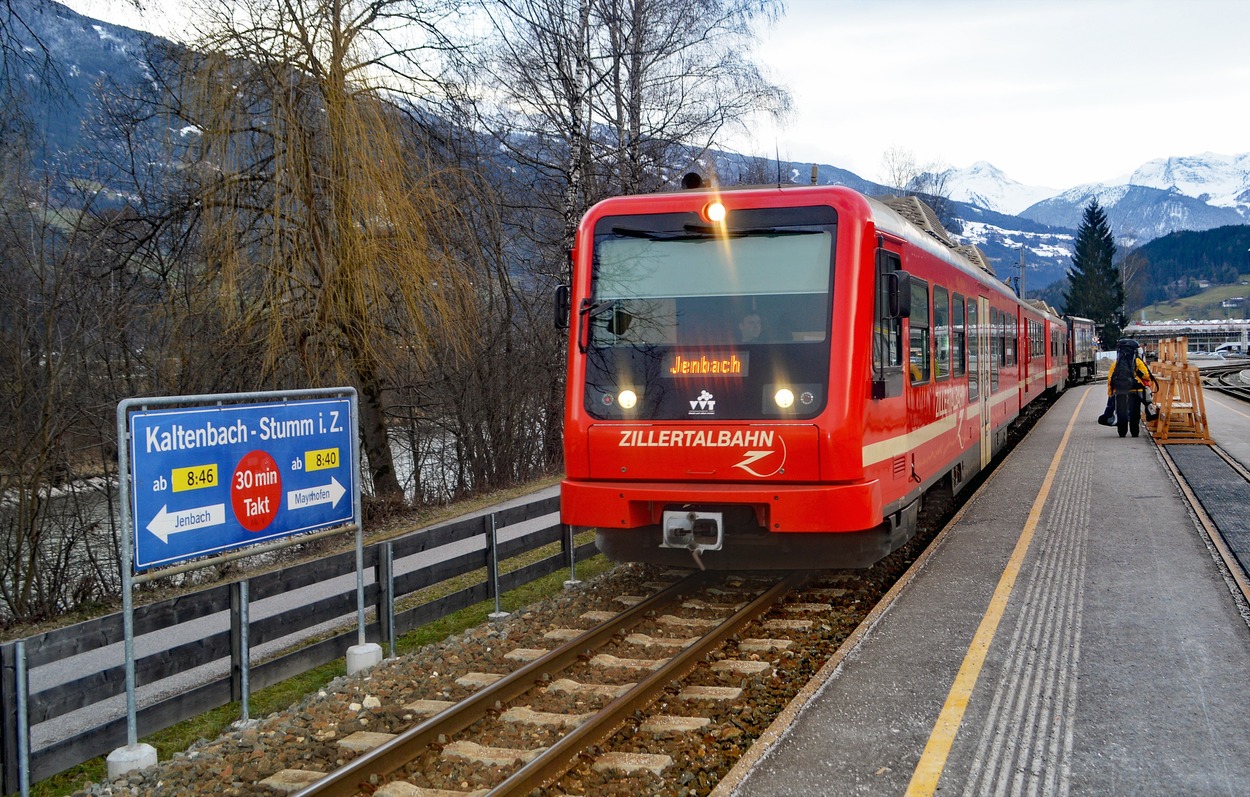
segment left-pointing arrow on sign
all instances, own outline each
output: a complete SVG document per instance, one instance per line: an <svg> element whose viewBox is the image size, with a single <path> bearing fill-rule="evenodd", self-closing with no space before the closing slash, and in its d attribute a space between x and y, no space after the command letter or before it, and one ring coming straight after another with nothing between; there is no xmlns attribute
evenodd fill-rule
<svg viewBox="0 0 1250 797"><path fill-rule="evenodd" d="M171 534L225 524L225 503L218 504L169 512L164 504L146 528L163 542L168 543Z"/></svg>
<svg viewBox="0 0 1250 797"><path fill-rule="evenodd" d="M314 487L290 491L287 494L288 501L287 510L306 508L323 504L330 504L335 507L346 492L346 488L333 477L331 477L330 483Z"/></svg>

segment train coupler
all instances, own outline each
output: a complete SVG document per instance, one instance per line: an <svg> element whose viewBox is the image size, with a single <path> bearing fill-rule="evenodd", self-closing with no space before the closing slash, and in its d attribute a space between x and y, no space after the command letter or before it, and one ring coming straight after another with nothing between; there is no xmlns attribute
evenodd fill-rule
<svg viewBox="0 0 1250 797"><path fill-rule="evenodd" d="M662 519L662 540L659 547L690 550L698 569L705 569L701 559L701 552L708 550L720 550L723 545L724 526L722 512L664 511Z"/></svg>

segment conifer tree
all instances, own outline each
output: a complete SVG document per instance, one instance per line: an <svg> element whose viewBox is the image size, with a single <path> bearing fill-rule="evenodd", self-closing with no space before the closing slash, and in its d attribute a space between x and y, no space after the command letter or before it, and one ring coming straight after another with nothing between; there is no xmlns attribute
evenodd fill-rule
<svg viewBox="0 0 1250 797"><path fill-rule="evenodd" d="M1071 269L1068 273L1068 287L1064 294L1065 310L1068 314L1093 319L1100 328L1103 348L1111 348L1119 338L1126 323L1124 311L1124 289L1120 272L1113 262L1116 254L1116 248L1110 226L1105 213L1095 197L1086 207L1077 234Z"/></svg>

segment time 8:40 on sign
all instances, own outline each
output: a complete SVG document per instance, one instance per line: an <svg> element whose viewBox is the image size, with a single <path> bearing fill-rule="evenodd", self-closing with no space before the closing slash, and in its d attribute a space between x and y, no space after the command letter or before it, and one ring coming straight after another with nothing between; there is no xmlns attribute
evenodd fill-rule
<svg viewBox="0 0 1250 797"><path fill-rule="evenodd" d="M136 571L297 533L347 523L353 519L357 469L354 451L354 408L346 397L270 403L140 411L129 414Z"/></svg>

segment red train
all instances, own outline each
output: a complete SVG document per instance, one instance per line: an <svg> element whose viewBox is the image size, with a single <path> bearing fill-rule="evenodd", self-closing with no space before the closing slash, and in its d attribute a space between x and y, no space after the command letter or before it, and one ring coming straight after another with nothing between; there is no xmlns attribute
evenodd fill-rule
<svg viewBox="0 0 1250 797"><path fill-rule="evenodd" d="M884 203L837 185L690 191L608 199L591 208L580 225L573 256L561 515L564 523L597 529L597 546L613 560L691 565L716 569L869 566L909 539L924 502L948 500L989 463L1024 405L1068 384L1068 327L1048 308L1023 302L992 274L975 249L956 250L926 207L911 198Z"/></svg>
<svg viewBox="0 0 1250 797"><path fill-rule="evenodd" d="M1068 352L1069 366L1069 383L1073 384L1084 381L1091 381L1097 377L1097 355L1100 350L1095 322L1090 319L1072 316L1065 316L1068 328L1069 348Z"/></svg>

